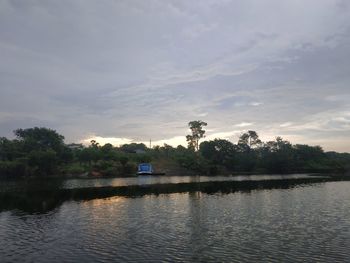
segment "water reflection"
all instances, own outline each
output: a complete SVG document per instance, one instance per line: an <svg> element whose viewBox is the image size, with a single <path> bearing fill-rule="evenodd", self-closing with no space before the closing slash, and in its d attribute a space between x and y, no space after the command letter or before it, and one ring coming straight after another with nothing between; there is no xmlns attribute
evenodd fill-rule
<svg viewBox="0 0 350 263"><path fill-rule="evenodd" d="M137 179L138 184L133 184L129 181L127 185L96 187L97 182L94 182L94 187L84 187L66 188L67 180L25 180L18 182L0 183L1 187L0 196L0 211L17 209L31 213L39 213L49 211L61 205L64 201L71 200L89 200L99 198L104 198L114 196L122 196L135 197L147 195L153 195L188 192L193 194L192 198L196 195L200 196L201 193L212 194L219 193L248 192L261 189L288 189L299 185L303 185L342 180L349 180L348 177L307 176L305 175L293 175L291 176L278 177L272 176L249 176L233 178L229 177L213 177L209 178L196 176L184 177L179 181L175 176L173 180L166 178L161 179L147 176ZM105 185L102 180L101 185ZM82 181L84 186L85 180Z"/></svg>
<svg viewBox="0 0 350 263"><path fill-rule="evenodd" d="M347 262L350 255L349 249L350 243L350 201L349 182L328 182L282 189L264 189L242 192L206 194L200 191L162 195L145 195L137 198L115 197L85 201L69 201L49 212L34 215L12 211L0 213L0 253L2 262L16 262L20 261L33 262Z"/></svg>
<svg viewBox="0 0 350 263"><path fill-rule="evenodd" d="M227 181L268 180L295 179L307 178L310 176L307 174L292 174L288 175L256 175L234 176L152 176L148 175L128 178L100 178L78 179L68 179L64 181L62 188L69 189L89 187L118 186L138 185L159 184L163 184L192 183L199 182L222 181ZM312 175L315 177L325 177L323 176Z"/></svg>

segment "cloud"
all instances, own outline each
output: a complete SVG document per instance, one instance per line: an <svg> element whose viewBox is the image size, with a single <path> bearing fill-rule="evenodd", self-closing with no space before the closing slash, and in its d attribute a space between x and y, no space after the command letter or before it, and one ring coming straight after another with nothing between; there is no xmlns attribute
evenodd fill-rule
<svg viewBox="0 0 350 263"><path fill-rule="evenodd" d="M92 136L92 137L79 141L85 145L89 145L92 140L94 140L102 146L108 143L109 143L115 146L120 146L124 144L128 144L134 141L132 139L122 138L107 137L107 138L99 136Z"/></svg>
<svg viewBox="0 0 350 263"><path fill-rule="evenodd" d="M175 137L167 139L160 140L154 141L152 141L152 146L157 146L155 145L162 146L165 144L170 145L174 147L177 147L178 145L187 146L186 136L175 136ZM147 142L142 142L146 145L148 145L150 143L146 141Z"/></svg>
<svg viewBox="0 0 350 263"><path fill-rule="evenodd" d="M251 102L249 105L257 107L258 106L263 105L263 103L261 102Z"/></svg>
<svg viewBox="0 0 350 263"><path fill-rule="evenodd" d="M281 124L280 123L280 127L288 127L294 124L291 122L286 122Z"/></svg>
<svg viewBox="0 0 350 263"><path fill-rule="evenodd" d="M346 131L350 132L350 111L339 112L331 110L331 111L322 112L308 117L300 123L292 125L290 122L288 126L284 125L285 126L279 125L282 127L286 127L290 131L304 131L313 130L330 132L335 131Z"/></svg>
<svg viewBox="0 0 350 263"><path fill-rule="evenodd" d="M317 140L331 148L333 140L335 147L340 147L335 137L347 138L348 127L350 68L350 9L346 1L281 1L277 0L259 1L155 1L76 1L40 2L34 0L22 1L0 1L0 132L2 137L10 135L13 129L34 126L49 126L64 134L68 142L79 141L96 136L109 138L117 144L121 140L146 141L150 138L156 142L180 142L186 134L186 124L193 119L204 119L214 131L208 133L208 137L222 136L233 140L238 135L229 128L244 128L245 123L254 123L254 127L262 136L285 135L298 141ZM350 150L350 143L345 142L340 148Z"/></svg>
<svg viewBox="0 0 350 263"><path fill-rule="evenodd" d="M241 122L243 123L237 124L234 126L241 127L246 127L251 126L255 123L245 122Z"/></svg>
<svg viewBox="0 0 350 263"><path fill-rule="evenodd" d="M232 141L233 137L236 136L237 136L242 133L242 130L231 130L233 131L219 132L213 133L208 135L204 140L209 141L209 140L222 139L226 139Z"/></svg>
<svg viewBox="0 0 350 263"><path fill-rule="evenodd" d="M191 27L185 28L183 31L183 33L184 37L189 39L190 40L197 38L203 34L206 33L213 31L218 25L219 24L214 23L212 24L207 24L209 25L203 24L197 24Z"/></svg>

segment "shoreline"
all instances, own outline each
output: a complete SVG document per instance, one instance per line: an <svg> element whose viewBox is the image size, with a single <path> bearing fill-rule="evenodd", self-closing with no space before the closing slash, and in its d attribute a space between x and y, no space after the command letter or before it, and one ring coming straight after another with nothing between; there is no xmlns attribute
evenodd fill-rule
<svg viewBox="0 0 350 263"><path fill-rule="evenodd" d="M265 176L263 175L272 176L297 175L303 175L303 174L311 176L317 176L321 175L332 176L350 176L350 171L344 172L332 172L326 171L324 172L301 172L279 173L275 173L253 172L240 172L228 174L219 174L215 175L207 174L176 174L172 173L168 175L168 174L157 173L149 175L125 174L127 175L117 176L91 175L82 174L68 175L52 175L40 176L42 175L34 176L0 176L0 181L22 180L49 179L61 180L74 179L110 179L135 178L144 176L165 177L177 177L196 176L214 177L212 178L224 176L225 177L253 176Z"/></svg>

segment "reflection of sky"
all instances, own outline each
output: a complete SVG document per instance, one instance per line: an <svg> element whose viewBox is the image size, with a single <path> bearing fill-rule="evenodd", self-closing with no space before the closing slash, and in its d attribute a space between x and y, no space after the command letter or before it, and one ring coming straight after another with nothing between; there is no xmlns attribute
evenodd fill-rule
<svg viewBox="0 0 350 263"><path fill-rule="evenodd" d="M307 262L311 261L322 262L347 262L349 257L349 232L350 202L343 202L350 199L349 182L334 182L290 189L279 189L226 194L178 193L155 196L149 195L137 198L116 197L79 202L73 201L64 203L51 212L29 214L17 211L5 212L0 213L0 253L4 262L32 261L37 262L145 262L262 262L280 262L282 257L286 261ZM328 253L320 253L323 249Z"/></svg>
<svg viewBox="0 0 350 263"><path fill-rule="evenodd" d="M293 174L289 175L262 175L226 176L217 176L213 177L207 176L146 176L148 175L129 178L107 178L85 179L86 180L78 179L69 179L65 181L62 187L66 189L82 188L89 187L117 186L139 185L160 184L166 184L189 183L199 182L218 181L248 181L271 180L288 179L309 178L309 176L305 174ZM313 175L312 178L316 178Z"/></svg>
<svg viewBox="0 0 350 263"><path fill-rule="evenodd" d="M350 129L349 53L350 7L348 1L287 1L269 0L263 3L256 1L176 1L172 2L154 1L147 2L113 1L74 1L45 2L29 1L0 1L0 136L11 136L13 129L37 126L48 126L65 135L67 142L96 139L102 143L120 144L131 141L146 142L151 138L155 143L184 144L188 121L199 119L208 122L208 138L222 137L237 143L238 135L248 129L256 130L263 139L269 140L279 136L297 143L320 144L329 150L350 151L349 137Z"/></svg>

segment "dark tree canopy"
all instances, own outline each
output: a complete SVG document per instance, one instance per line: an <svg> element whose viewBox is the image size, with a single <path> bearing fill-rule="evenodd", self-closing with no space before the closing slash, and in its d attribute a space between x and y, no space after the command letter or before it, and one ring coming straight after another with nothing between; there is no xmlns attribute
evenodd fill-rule
<svg viewBox="0 0 350 263"><path fill-rule="evenodd" d="M246 173L267 173L350 172L350 153L324 152L320 146L311 146L298 144L294 145L280 137L272 141L261 142L256 131L248 131L242 134L236 144L224 139L219 139L204 141L199 145L200 139L204 138L205 132L204 128L208 123L199 120L188 122L191 134L187 135L188 148L181 146L173 147L169 145L156 146L151 149L140 143L132 143L116 147L111 144L100 145L97 141L91 141L89 147L77 144L64 145L64 137L53 130L46 128L19 129L14 132L17 138L12 140L0 137L0 176L72 175L86 175L90 173L109 176L121 176L134 174L137 168L137 164L143 162L154 162L155 167L159 166L170 171L175 168L177 174L185 173L208 174L214 175L221 174Z"/></svg>
<svg viewBox="0 0 350 263"><path fill-rule="evenodd" d="M27 151L36 150L40 149L43 150L51 149L57 152L61 151L64 144L64 136L60 135L54 130L46 128L40 127L33 127L35 128L22 129L18 129L14 131L14 135L15 134L19 140L23 142Z"/></svg>
<svg viewBox="0 0 350 263"><path fill-rule="evenodd" d="M122 151L132 153L137 151L138 150L146 151L147 149L146 145L142 143L133 143L129 144L125 144L120 147L120 148Z"/></svg>

